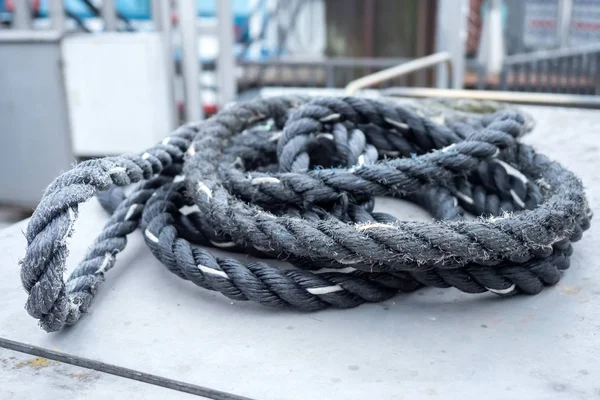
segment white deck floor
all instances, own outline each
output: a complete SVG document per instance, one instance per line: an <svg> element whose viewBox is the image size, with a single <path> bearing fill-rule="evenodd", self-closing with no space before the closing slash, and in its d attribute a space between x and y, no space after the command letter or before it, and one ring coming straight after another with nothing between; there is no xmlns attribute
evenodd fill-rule
<svg viewBox="0 0 600 400"><path fill-rule="evenodd" d="M0 337L165 377L229 393L260 399L391 399L434 398L484 399L598 398L600 391L600 224L594 219L591 228L576 245L570 268L558 286L547 289L539 295L501 299L491 294L467 295L454 290L422 289L381 304L364 305L353 310L329 310L311 314L267 309L250 303L232 302L221 295L202 290L168 272L145 247L140 232L136 232L100 290L90 312L76 326L56 334L45 334L23 308L26 297L20 282L17 261L25 253L24 222L0 231ZM589 200L598 217L600 194L600 112L588 110L525 107L537 119L537 128L525 140L578 174L585 183ZM59 375L58 367L13 369L8 351L0 350L0 393L13 393L15 399L31 397L26 393L46 394L48 382L57 385L52 393L60 394L61 385L69 386L66 398L96 398L85 395L89 383L74 382ZM82 208L71 245L70 267L74 266L107 218L95 200ZM90 371L98 377L93 384L102 389L129 392L128 398L186 398L191 396L179 392L165 393L166 389ZM427 218L423 212L405 203L386 201L379 206L405 218Z"/></svg>

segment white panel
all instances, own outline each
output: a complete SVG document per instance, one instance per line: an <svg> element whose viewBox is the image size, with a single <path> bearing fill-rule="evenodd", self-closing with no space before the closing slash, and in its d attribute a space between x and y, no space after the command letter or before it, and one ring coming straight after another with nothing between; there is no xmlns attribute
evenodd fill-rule
<svg viewBox="0 0 600 400"><path fill-rule="evenodd" d="M172 116L168 90L165 54L162 50L162 39L158 33L102 33L104 34L71 36L64 39L63 48L65 79L74 151L77 156L91 156L142 151L156 143L168 134Z"/></svg>

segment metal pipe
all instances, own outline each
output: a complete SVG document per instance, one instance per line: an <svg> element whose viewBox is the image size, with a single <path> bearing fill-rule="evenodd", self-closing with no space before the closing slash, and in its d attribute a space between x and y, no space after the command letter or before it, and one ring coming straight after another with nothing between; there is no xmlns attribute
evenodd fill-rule
<svg viewBox="0 0 600 400"><path fill-rule="evenodd" d="M102 8L101 12L104 22L104 31L108 32L117 30L117 17L115 7L114 0L102 0Z"/></svg>
<svg viewBox="0 0 600 400"><path fill-rule="evenodd" d="M444 63L448 66L449 81L452 81L452 61L450 52L440 52L435 54L410 61L375 73L355 80L349 83L345 88L347 95L352 95L358 90L376 85L388 80L400 77L407 74Z"/></svg>
<svg viewBox="0 0 600 400"><path fill-rule="evenodd" d="M558 20L558 29L556 30L557 38L557 43L561 48L565 48L568 46L569 38L569 32L572 15L572 10L573 0L559 0Z"/></svg>
<svg viewBox="0 0 600 400"><path fill-rule="evenodd" d="M169 118L169 128L174 129L179 125L178 116L179 112L175 97L174 83L175 71L174 58L173 53L171 36L172 32L171 17L171 10L170 1L158 0L152 0L152 16L155 31L160 32L161 43L163 50L163 58L165 63L167 90L168 102L171 109L168 114Z"/></svg>
<svg viewBox="0 0 600 400"><path fill-rule="evenodd" d="M65 28L65 13L63 0L49 0L49 16L51 23L52 29L60 32L64 32Z"/></svg>
<svg viewBox="0 0 600 400"><path fill-rule="evenodd" d="M195 121L203 118L203 112L200 100L200 90L199 79L200 67L198 55L198 42L196 24L196 0L178 0L177 7L182 43L182 73L184 82L185 100L185 115L187 121ZM220 3L224 3L227 1L221 1Z"/></svg>
<svg viewBox="0 0 600 400"><path fill-rule="evenodd" d="M587 79L588 77L593 79L594 77L594 68L593 70L594 64L593 65L594 59L593 55L586 55L585 58L585 69L586 85L587 83ZM592 90L588 89L589 90L585 90L585 94L595 94L595 90L593 88Z"/></svg>
<svg viewBox="0 0 600 400"><path fill-rule="evenodd" d="M452 83L445 82L445 75L441 68L437 71L436 85L439 87L451 87L455 89L463 88L464 80L465 48L467 33L469 2L466 0L445 0L437 2L436 35L436 43L435 47L437 52L444 51L448 51L451 55L453 71L452 72Z"/></svg>
<svg viewBox="0 0 600 400"><path fill-rule="evenodd" d="M600 95L600 54L596 54L594 58L595 58L595 72L594 76L595 86L595 95Z"/></svg>
<svg viewBox="0 0 600 400"><path fill-rule="evenodd" d="M373 57L373 42L374 20L375 5L374 0L364 0L363 9L364 14L363 18L364 26L363 32L364 54L368 57Z"/></svg>
<svg viewBox="0 0 600 400"><path fill-rule="evenodd" d="M506 65L504 65L501 72L500 77L500 85L499 85L501 90L504 91L508 90L508 82L509 70Z"/></svg>
<svg viewBox="0 0 600 400"><path fill-rule="evenodd" d="M335 85L334 66L331 64L326 64L325 68L326 74L326 86L327 88L331 88L335 87Z"/></svg>
<svg viewBox="0 0 600 400"><path fill-rule="evenodd" d="M233 25L233 18L231 1L217 1L217 7L216 11L217 19L217 30L219 49L217 70L219 97L219 104L222 106L235 100L237 89L237 83L235 71L235 63L233 51L234 34Z"/></svg>
<svg viewBox="0 0 600 400"><path fill-rule="evenodd" d="M535 86L531 83L532 75L532 68L530 63L526 63L523 67L524 79L523 91L530 92L532 91L532 87L534 87Z"/></svg>
<svg viewBox="0 0 600 400"><path fill-rule="evenodd" d="M162 0L151 0L151 16L153 23L154 31L162 31L163 29L161 10L163 6L160 4ZM169 8L168 1L162 1L165 5L168 10Z"/></svg>
<svg viewBox="0 0 600 400"><path fill-rule="evenodd" d="M550 61L546 60L543 61L544 67L542 68L544 68L546 79L544 92L549 93L553 90L551 90L552 86L552 80L554 75Z"/></svg>
<svg viewBox="0 0 600 400"><path fill-rule="evenodd" d="M494 91L462 90L458 90L427 88L393 88L381 91L381 96L407 97L410 98L430 98L428 97L463 99L483 100L534 105L575 107L600 109L600 96L560 94L516 92Z"/></svg>
<svg viewBox="0 0 600 400"><path fill-rule="evenodd" d="M31 20L31 12L28 1L21 0L13 2L14 8L12 15L13 20L12 23L14 29L21 30L27 30L30 28Z"/></svg>

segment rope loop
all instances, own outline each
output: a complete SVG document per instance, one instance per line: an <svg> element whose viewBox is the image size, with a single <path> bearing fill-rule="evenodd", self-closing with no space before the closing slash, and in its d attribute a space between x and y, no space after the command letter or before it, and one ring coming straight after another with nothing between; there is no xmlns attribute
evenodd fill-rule
<svg viewBox="0 0 600 400"><path fill-rule="evenodd" d="M28 296L25 308L49 332L74 324L88 310L95 293L127 243L127 235L140 228L151 253L173 273L205 289L217 291L234 300L313 311L329 307L350 308L365 302L381 302L400 292L410 292L422 286L453 287L468 293L490 292L502 296L518 293L537 294L545 286L555 284L569 264L572 246L589 226L591 215L581 181L568 170L518 141L533 125L531 119L508 107L489 114L438 112L441 102L433 108L353 97L337 98L280 97L237 103L208 120L182 126L158 144L144 152L83 162L60 176L47 189L27 228L27 251L21 262L21 279ZM102 233L92 244L82 262L64 279L67 245L80 204L96 195L111 216ZM431 222L404 221L375 210L376 196L400 197L424 207L436 219ZM206 247L253 255L266 261L250 262L213 255ZM283 270L269 263L270 259L284 259L296 268ZM121 187L135 184L127 196ZM464 218L465 212L477 215L477 219Z"/></svg>

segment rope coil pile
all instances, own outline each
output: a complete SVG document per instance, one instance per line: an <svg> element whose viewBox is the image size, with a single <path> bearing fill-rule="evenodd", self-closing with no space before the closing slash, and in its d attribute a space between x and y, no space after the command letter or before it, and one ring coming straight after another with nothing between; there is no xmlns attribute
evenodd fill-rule
<svg viewBox="0 0 600 400"><path fill-rule="evenodd" d="M126 236L140 227L153 255L175 274L203 288L219 291L232 300L249 300L273 307L292 307L313 312L330 306L344 308L387 300L399 292L409 292L423 286L454 287L467 293L534 294L557 282L568 265L574 243L590 225L591 214L580 179L566 169L517 140L530 124L521 114L509 109L472 118L446 119L442 125L415 108L363 98L327 98L279 97L235 104L210 119L180 127L160 143L145 152L83 162L57 178L46 191L27 228L27 252L21 263L21 280L29 296L25 308L49 333L75 323L88 309L107 271L114 266L117 254L126 247ZM69 237L80 205L96 194L112 216L81 262L65 282L63 278ZM391 215L374 211L375 196L403 197L423 207L437 219L432 222L399 221ZM290 262L296 269L280 269L266 262L242 262L233 258L218 257L206 250L205 246ZM136 183L127 197L121 187ZM463 217L464 210L479 216L476 220Z"/></svg>

